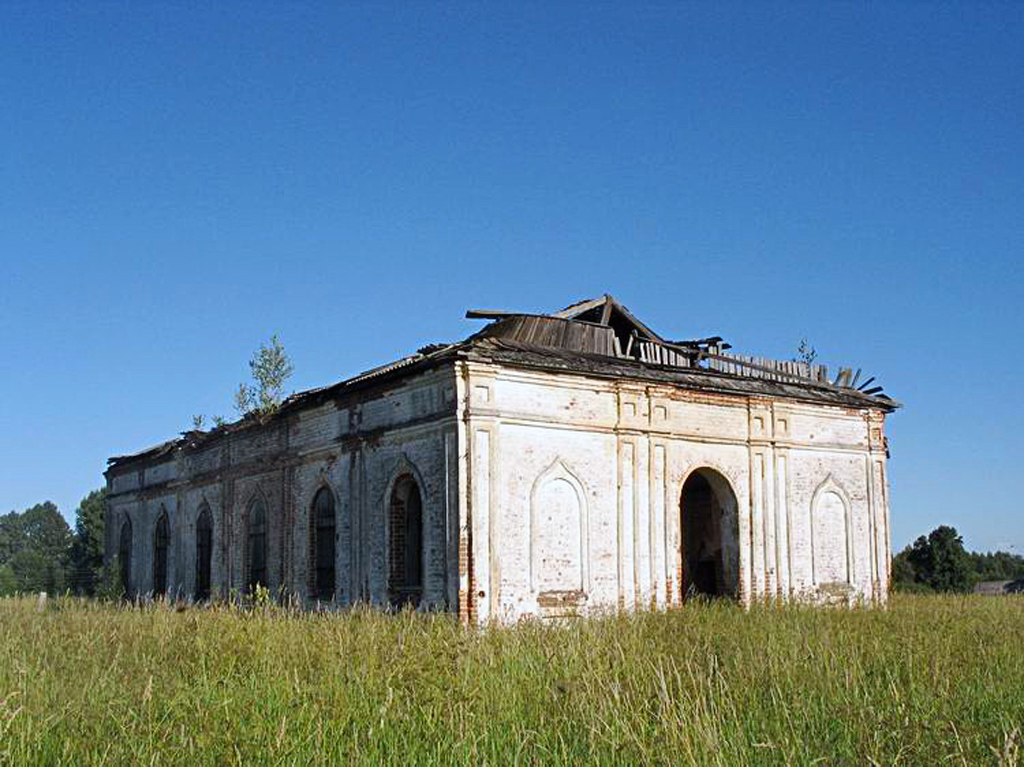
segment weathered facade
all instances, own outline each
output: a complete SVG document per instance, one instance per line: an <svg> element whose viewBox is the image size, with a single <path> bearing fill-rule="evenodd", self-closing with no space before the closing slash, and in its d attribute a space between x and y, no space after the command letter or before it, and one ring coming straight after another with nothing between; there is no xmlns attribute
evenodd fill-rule
<svg viewBox="0 0 1024 767"><path fill-rule="evenodd" d="M495 320L465 342L433 348L332 386L294 395L269 420L248 419L206 432L196 432L134 455L110 459L107 556L118 558L129 592L205 597L243 594L257 583L308 601L347 607L357 602L456 611L467 623L675 605L692 593L731 595L746 603L761 599L885 602L890 574L889 512L884 417L898 405L845 370L832 382L820 367L730 356L720 338L666 342L607 295L550 315L473 311L468 316Z"/></svg>

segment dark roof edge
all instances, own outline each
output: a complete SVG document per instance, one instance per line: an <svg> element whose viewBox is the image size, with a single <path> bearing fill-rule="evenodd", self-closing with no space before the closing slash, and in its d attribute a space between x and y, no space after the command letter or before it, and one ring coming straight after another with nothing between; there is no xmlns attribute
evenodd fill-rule
<svg viewBox="0 0 1024 767"><path fill-rule="evenodd" d="M762 395L798 400L814 404L851 407L880 410L890 413L902 407L902 403L887 397L877 397L852 390L839 390L831 387L815 386L813 382L777 381L735 376L718 371L702 368L687 369L649 363L623 358L609 358L583 352L574 352L572 356L584 359L599 366L599 369L575 369L569 364L558 364L535 358L531 361L502 359L501 347L506 347L514 353L518 351L549 359L565 361L567 357L538 349L536 353L526 346L487 338L487 344L498 350L495 361L510 365L556 373L597 376L603 378L622 378L621 368L629 368L628 376L657 384L672 384L687 388L744 397L757 396L755 392L725 385L710 388L706 385L687 384L686 376L695 376L718 379L725 383L731 381L752 381L771 390ZM478 343L471 349L483 357L490 357L488 347ZM657 373L673 375L671 381Z"/></svg>
<svg viewBox="0 0 1024 767"><path fill-rule="evenodd" d="M412 355L360 373L352 377L328 386L310 389L290 395L271 416L264 420L251 415L208 431L183 431L181 436L135 453L109 457L107 471L168 454L181 447L197 447L215 442L228 435L268 426L294 413L317 406L344 393L361 391L415 372L424 372L457 355L459 348L465 344L449 345L427 354Z"/></svg>
<svg viewBox="0 0 1024 767"><path fill-rule="evenodd" d="M413 373L424 372L448 360L465 357L471 351L487 358L489 347L506 347L543 357L566 360L567 356L554 354L540 347L523 348L485 336L486 327L464 340L426 353L411 355L363 372L329 386L314 388L290 395L275 413L265 420L250 416L207 431L185 431L181 436L135 453L109 457L107 472L168 454L179 448L206 445L232 434L265 427L289 415L338 397L345 393L361 391ZM776 390L765 395L813 403L881 410L890 413L901 407L901 403L886 397L876 397L852 390L838 390L833 387L820 387L811 382L779 382L741 377L703 368L686 369L648 363L626 358L612 358L581 352L573 352L573 356L597 365L598 369L577 370L568 364L557 365L536 360L530 361L498 359L503 364L552 372L613 378L623 376L621 369L626 368L631 377L653 383L669 383L692 389L745 397L756 396L754 392L727 386L709 388L705 385L687 385L686 375L699 375L723 380L755 380ZM675 379L667 381L657 374L676 374ZM786 389L806 390L807 394L802 397ZM831 403L826 395L847 401Z"/></svg>

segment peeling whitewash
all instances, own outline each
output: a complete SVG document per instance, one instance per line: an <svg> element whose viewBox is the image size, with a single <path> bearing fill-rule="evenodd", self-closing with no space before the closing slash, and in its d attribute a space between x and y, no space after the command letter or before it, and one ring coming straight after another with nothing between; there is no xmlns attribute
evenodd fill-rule
<svg viewBox="0 0 1024 767"><path fill-rule="evenodd" d="M468 468L470 485L476 487L467 514L476 521L473 534L487 537L475 550L474 582L488 585L478 593L477 618L513 621L528 615L546 616L678 604L687 584L681 583L682 495L684 482L695 471L707 476L723 507L735 508L735 520L726 522L722 537L724 581L737 583L737 596L745 603L763 599L884 602L888 587L889 557L885 454L879 430L873 445L868 431L881 426L881 416L869 411L738 396L717 396L667 387L470 363L462 366L463 389L470 392L462 418L476 437Z"/></svg>
<svg viewBox="0 0 1024 767"><path fill-rule="evenodd" d="M335 586L332 605L343 606L363 601L382 606L388 604L387 511L394 482L402 476L413 476L422 500L423 530L422 609L454 609L458 599L458 459L456 447L455 382L450 369L427 373L340 407L333 401L246 432L224 435L213 446L198 450L182 449L160 459L158 466L120 473L115 465L108 473L107 560L117 554L119 532L126 519L131 521L132 539L130 590L134 593L151 593L154 585L154 537L156 520L163 510L169 515L171 535L168 563L168 592L172 595L194 595L198 568L196 522L204 507L212 516L211 592L222 598L246 591L246 526L251 505L259 498L267 512L266 585L272 593L290 594L311 602L310 534L312 503L319 489L328 488L335 503ZM158 485L144 481L148 476L172 477Z"/></svg>
<svg viewBox="0 0 1024 767"><path fill-rule="evenodd" d="M392 603L394 495L399 478L412 477L422 501L422 586L418 609L459 611L464 621L483 622L678 605L696 585L733 594L745 604L764 599L878 603L886 600L890 567L888 491L882 413L778 398L710 393L664 384L455 359L421 372L330 400L258 426L158 455L116 462L108 472L108 558L117 554L121 525L131 520L131 591L144 594L154 588L154 536L161 513L169 517L168 590L173 595L194 595L197 585L197 518L207 508L212 522L211 592L223 598L247 589L247 524L254 501L262 502L267 514L266 585L313 603L313 498L326 487L335 501L333 606ZM714 518L689 518L680 508L685 491L691 509L716 508Z"/></svg>

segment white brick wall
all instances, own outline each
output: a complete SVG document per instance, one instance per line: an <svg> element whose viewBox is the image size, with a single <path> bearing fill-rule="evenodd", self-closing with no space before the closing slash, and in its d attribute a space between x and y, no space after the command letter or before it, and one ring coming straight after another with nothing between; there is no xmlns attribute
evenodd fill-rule
<svg viewBox="0 0 1024 767"><path fill-rule="evenodd" d="M477 600L476 618L511 621L527 615L553 615L675 603L680 600L681 492L688 475L700 469L727 504L722 544L725 575L745 602L769 598L827 601L884 600L887 583L887 511L883 490L884 452L869 448L867 412L789 402L698 394L670 388L503 369L474 362L462 371L469 439L467 511L473 526L473 587ZM555 590L535 575L538 560L569 573ZM582 593L567 606L544 592L566 590L584 574Z"/></svg>
<svg viewBox="0 0 1024 767"><path fill-rule="evenodd" d="M424 524L424 608L462 610L465 619L479 621L677 604L681 600L684 533L680 505L684 484L695 472L706 478L723 509L720 576L742 600L885 601L889 574L889 515L881 414L776 400L695 393L667 386L526 371L488 364L457 362L336 402L328 402L168 459L124 467L110 475L108 554L116 552L119 521L129 514L134 525L132 588L143 593L152 588L153 525L162 508L168 512L172 530L168 577L171 588L191 594L195 588L195 521L202 503L210 507L213 523L213 591L222 595L245 587L245 517L252 498L261 497L268 514L268 586L305 598L309 581L309 514L316 491L327 486L336 498L336 604L388 604L388 513L391 489L399 475L412 474L421 492Z"/></svg>
<svg viewBox="0 0 1024 767"><path fill-rule="evenodd" d="M107 538L108 557L116 554L121 519L130 514L133 526L132 590L142 594L153 588L153 545L156 520L161 508L167 508L171 525L168 577L170 590L191 595L196 588L196 520L203 503L209 507L213 524L212 591L222 597L245 590L247 574L247 520L251 501L260 497L267 511L267 586L305 598L309 582L309 513L316 491L327 486L334 493L336 520L336 603L343 606L363 599L383 606L388 600L386 557L386 515L392 483L402 473L415 476L423 501L424 541L424 608L444 609L457 604L458 467L453 370L448 368L401 381L379 395L371 391L340 408L333 401L245 432L230 434L198 450L183 451L173 458L143 466L144 484L139 485L140 470L133 465L109 476L111 526Z"/></svg>

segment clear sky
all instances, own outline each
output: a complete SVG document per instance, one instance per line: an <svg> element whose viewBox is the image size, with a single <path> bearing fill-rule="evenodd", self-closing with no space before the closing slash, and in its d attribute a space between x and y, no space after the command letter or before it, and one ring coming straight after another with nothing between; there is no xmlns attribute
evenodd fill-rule
<svg viewBox="0 0 1024 767"><path fill-rule="evenodd" d="M192 414L233 416L231 397L256 346L276 331L295 361L294 390L325 385L433 342L460 339L480 326L461 317L470 306L549 311L609 291L654 328L671 338L721 333L741 352L788 358L806 335L827 364L862 367L907 406L889 419L894 548L942 523L956 525L969 548L1024 550L1022 447L1024 191L1024 4L518 3L471 4L31 3L0 6L0 513L51 498L71 521L79 499L102 483L106 457L158 443L191 426Z"/></svg>

